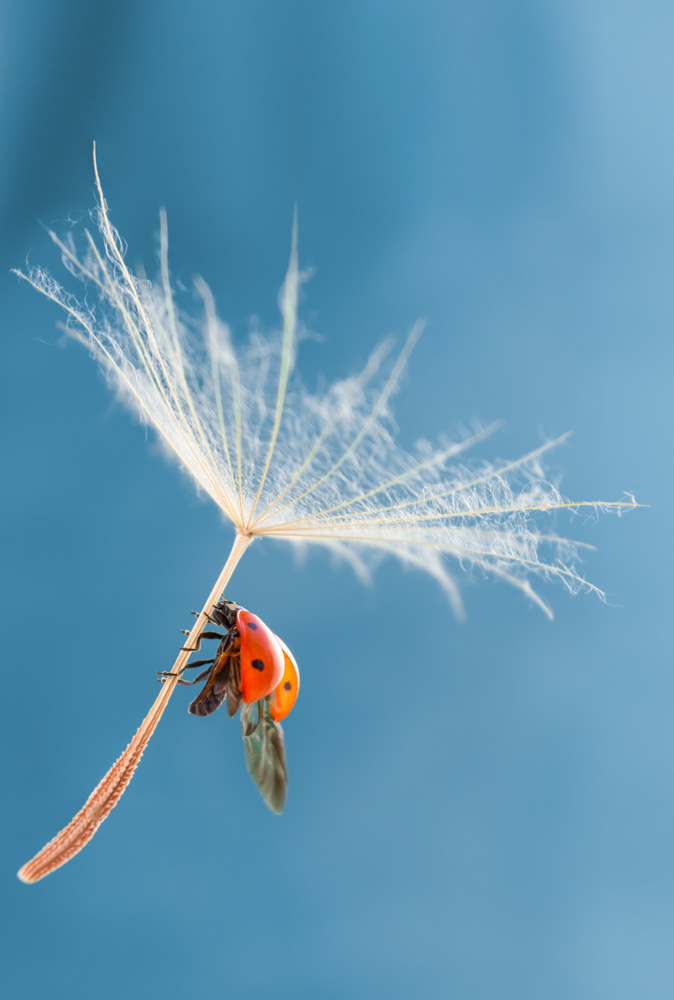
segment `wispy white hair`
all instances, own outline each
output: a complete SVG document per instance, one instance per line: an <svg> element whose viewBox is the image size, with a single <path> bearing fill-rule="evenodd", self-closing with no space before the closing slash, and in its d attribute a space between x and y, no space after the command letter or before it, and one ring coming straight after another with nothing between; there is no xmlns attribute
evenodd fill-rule
<svg viewBox="0 0 674 1000"><path fill-rule="evenodd" d="M20 275L66 310L68 332L91 351L116 389L156 432L203 491L215 501L237 530L231 551L161 689L135 735L73 819L17 873L22 882L35 883L72 858L89 841L123 794L200 638L245 549L257 535L284 539L297 545L320 544L345 556L360 576L366 576L374 560L391 555L432 575L445 590L458 614L462 609L459 592L447 562L488 573L514 584L551 616L550 608L532 588L531 578L553 578L573 591L585 588L602 593L582 578L575 565L580 544L539 530L542 515L561 508L631 506L635 503L570 502L546 479L542 456L564 437L546 443L512 461L467 463L461 456L495 429L493 424L436 447L421 442L413 455L397 446L390 404L423 324L415 324L399 355L392 359L390 341L375 349L361 373L312 394L295 375L298 290L297 227L294 223L290 263L281 295L282 330L268 337L256 332L243 345L234 346L229 328L218 318L210 290L201 279L194 283L202 304L197 318L177 306L169 273L166 217L161 214L159 276L155 283L128 271L121 239L111 225L97 170L98 205L93 213L99 239L85 229L85 245L80 251L71 235L64 241L51 232L67 268L97 294L77 300L40 267Z"/></svg>
<svg viewBox="0 0 674 1000"><path fill-rule="evenodd" d="M432 575L444 589L458 615L462 613L461 597L449 565L485 571L518 587L550 616L550 608L531 586L532 578L556 579L572 590L601 590L584 580L577 568L579 543L539 530L542 516L560 508L626 506L630 503L570 502L546 478L543 455L568 435L545 442L514 461L465 461L462 454L492 433L497 425L476 429L438 447L422 441L413 454L399 447L390 404L423 324L416 322L396 358L389 339L374 349L361 373L310 392L296 374L299 274L295 218L290 261L281 295L282 329L267 336L257 331L235 347L230 328L218 317L211 291L201 278L193 283L200 302L196 315L178 305L168 266L168 236L165 212L160 217L159 273L156 281L130 273L122 240L111 224L97 171L98 204L92 214L99 236L84 228L84 246L50 232L68 270L96 294L77 300L41 267L31 267L23 277L66 311L68 333L89 349L124 400L154 427L169 450L242 535L271 537L301 544L319 544L343 554L363 577L378 557L391 555Z"/></svg>

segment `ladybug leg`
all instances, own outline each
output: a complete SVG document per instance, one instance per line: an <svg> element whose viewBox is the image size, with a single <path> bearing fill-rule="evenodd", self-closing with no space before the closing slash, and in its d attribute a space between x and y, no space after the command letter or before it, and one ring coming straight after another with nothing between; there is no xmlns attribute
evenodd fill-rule
<svg viewBox="0 0 674 1000"><path fill-rule="evenodd" d="M157 682L161 683L165 683L168 677L179 676L170 673L166 673L157 677ZM196 683L191 681L187 681L181 678L175 683L182 686L187 686Z"/></svg>
<svg viewBox="0 0 674 1000"><path fill-rule="evenodd" d="M221 633L205 631L198 636L196 645L192 647L181 647L181 651L186 651L191 652L199 650L202 639L210 640L211 639L217 639L221 640L226 637Z"/></svg>
<svg viewBox="0 0 674 1000"><path fill-rule="evenodd" d="M222 610L215 606L210 613L203 613L208 622L228 629L231 627L231 615L226 615ZM201 612L191 611L191 614L196 617L200 616Z"/></svg>
<svg viewBox="0 0 674 1000"><path fill-rule="evenodd" d="M199 674L194 680L190 681L185 680L181 677L176 683L183 686L191 686L196 684L205 679L212 672L212 667L209 666L206 670ZM158 678L158 682L163 683L165 682L167 678L176 676L175 674L168 672L161 672Z"/></svg>
<svg viewBox="0 0 674 1000"><path fill-rule="evenodd" d="M158 676L162 678L178 676L182 676L183 670L195 668L206 665L209 665L208 670L198 676L195 681L180 681L177 683L188 684L195 683L204 677L210 672L214 659L202 659L186 664L182 669L178 675L174 674L173 672L161 671L157 671Z"/></svg>
<svg viewBox="0 0 674 1000"><path fill-rule="evenodd" d="M188 663L181 669L180 673L187 669L191 669L208 664L214 664L214 658L210 659L203 659ZM158 671L157 673L163 676L174 676L174 674L164 671Z"/></svg>
<svg viewBox="0 0 674 1000"><path fill-rule="evenodd" d="M210 614L202 612L191 611L190 613L194 616L198 618L199 616L203 614L207 621L213 624L219 624Z"/></svg>

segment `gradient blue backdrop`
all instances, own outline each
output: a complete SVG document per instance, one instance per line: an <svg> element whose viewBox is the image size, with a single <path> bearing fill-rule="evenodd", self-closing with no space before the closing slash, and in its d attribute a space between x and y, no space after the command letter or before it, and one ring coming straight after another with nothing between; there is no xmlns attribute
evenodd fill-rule
<svg viewBox="0 0 674 1000"><path fill-rule="evenodd" d="M4 679L1 973L5 997L137 998L493 998L591 1000L671 997L674 990L674 862L671 536L674 10L670 2L559 0L367 2L5 0L0 6L0 182L5 500ZM82 856L35 888L20 885L13 872L69 819L129 739L156 693L154 671L171 664L182 627L207 593L230 545L230 529L112 397L84 350L58 347L57 310L7 273L26 258L61 269L40 221L57 226L93 205L92 139L113 218L128 242L130 262L152 266L159 207L168 208L173 271L186 284L198 272L211 284L221 313L244 336L251 314L272 325L288 252L293 203L299 204L301 263L317 268L303 304L303 319L327 339L304 346L300 362L308 381L352 373L383 334L429 319L397 406L403 444L470 420L504 418L505 428L482 452L510 458L569 428L577 433L551 460L567 494L578 499L617 498L629 489L651 507L622 518L559 518L558 529L597 545L585 572L608 593L610 604L548 588L557 616L551 625L516 593L486 580L466 581L467 623L457 624L432 581L390 565L368 590L319 552L299 566L287 549L257 543L237 571L231 595L260 613L290 643L302 667L302 699L286 727L292 786L283 819L267 813L244 770L237 724L187 717L187 694L177 693L124 800Z"/></svg>

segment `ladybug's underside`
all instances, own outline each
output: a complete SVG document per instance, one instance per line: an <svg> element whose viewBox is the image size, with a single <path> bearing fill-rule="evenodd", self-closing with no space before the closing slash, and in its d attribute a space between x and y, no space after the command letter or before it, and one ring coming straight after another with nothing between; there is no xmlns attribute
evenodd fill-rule
<svg viewBox="0 0 674 1000"><path fill-rule="evenodd" d="M203 716L209 715L219 708L226 698L229 716L233 717L239 709L242 700L240 659L241 639L237 625L237 615L240 609L235 602L222 600L213 609L207 620L213 624L218 625L226 629L225 633L207 631L202 632L193 651L200 649L201 640L220 639L214 658L193 661L188 664L186 670L206 665L208 667L191 682L181 678L178 683L186 686L196 684L208 677L204 688L189 706L188 711L192 714Z"/></svg>
<svg viewBox="0 0 674 1000"><path fill-rule="evenodd" d="M211 667L195 679L194 684L208 675L208 679L203 689L189 706L188 711L192 714L203 716L209 715L221 706L222 702L226 699L229 718L234 716L239 708L242 700L240 658L241 639L235 627L221 639Z"/></svg>

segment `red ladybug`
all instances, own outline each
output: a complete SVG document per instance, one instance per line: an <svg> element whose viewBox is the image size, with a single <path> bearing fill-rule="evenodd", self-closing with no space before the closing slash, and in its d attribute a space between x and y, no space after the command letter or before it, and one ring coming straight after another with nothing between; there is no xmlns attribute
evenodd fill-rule
<svg viewBox="0 0 674 1000"><path fill-rule="evenodd" d="M230 718L241 706L241 724L244 753L247 769L269 807L278 814L283 810L286 798L288 779L283 731L280 722L293 708L298 694L300 681L297 663L287 647L259 617L234 603L223 599L213 609L207 620L226 629L225 633L206 631L202 632L194 649L198 649L202 640L219 639L214 658L189 663L185 669L208 665L206 669L191 682L179 679L178 684L193 684L207 678L203 689L190 705L189 712L201 716L210 715L226 701ZM162 680L171 675L164 672L160 675Z"/></svg>
<svg viewBox="0 0 674 1000"><path fill-rule="evenodd" d="M190 662L185 669L208 665L208 668L191 681L181 679L178 683L185 685L195 684L207 677L205 687L189 706L189 713L205 716L218 709L226 698L229 717L234 715L242 702L250 704L272 696L270 709L273 718L278 721L286 716L294 705L299 687L299 673L296 662L285 645L258 616L232 602L222 600L212 611L208 620L227 629L225 633L202 631L195 649L199 649L202 639L220 639L214 658Z"/></svg>

